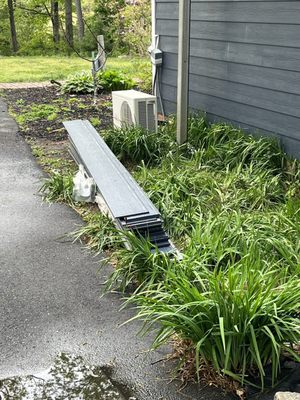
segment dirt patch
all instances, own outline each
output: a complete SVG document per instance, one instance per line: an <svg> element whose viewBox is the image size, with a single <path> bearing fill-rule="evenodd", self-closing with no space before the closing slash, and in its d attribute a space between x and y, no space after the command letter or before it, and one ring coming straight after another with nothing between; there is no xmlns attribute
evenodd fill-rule
<svg viewBox="0 0 300 400"><path fill-rule="evenodd" d="M93 104L93 95L72 95L62 94L58 87L53 87L14 89L2 90L2 96L8 105L10 113L16 118L19 126L19 133L27 138L43 138L52 141L62 141L67 138L67 134L62 124L63 120L88 119L100 131L106 129L112 125L112 110L111 95L105 94L100 94L97 98L96 104Z"/></svg>
<svg viewBox="0 0 300 400"><path fill-rule="evenodd" d="M103 93L98 95L94 105L94 99L92 95L74 95L62 94L59 87L55 86L41 87L22 88L2 90L0 94L8 106L10 114L16 119L19 127L19 134L24 137L31 147L33 154L46 172L57 170L61 172L75 171L76 167L69 154L68 149L67 132L63 125L63 121L80 119L85 120L89 120L99 132L112 126L112 106L111 95Z"/></svg>

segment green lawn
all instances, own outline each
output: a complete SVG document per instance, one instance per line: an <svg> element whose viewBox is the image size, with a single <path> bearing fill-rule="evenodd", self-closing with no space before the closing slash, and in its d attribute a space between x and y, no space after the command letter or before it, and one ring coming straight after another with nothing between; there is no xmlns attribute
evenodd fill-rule
<svg viewBox="0 0 300 400"><path fill-rule="evenodd" d="M39 56L40 57L0 57L0 83L17 82L31 82L46 81L52 79L59 80L63 80L69 75L77 71L86 70L91 70L91 64L77 57L65 57L67 56L51 57L47 56L43 57ZM126 73L130 75L130 77L143 79L145 74L149 74L151 70L149 61L145 59L123 57L117 58L109 58L107 62L107 68L118 70Z"/></svg>

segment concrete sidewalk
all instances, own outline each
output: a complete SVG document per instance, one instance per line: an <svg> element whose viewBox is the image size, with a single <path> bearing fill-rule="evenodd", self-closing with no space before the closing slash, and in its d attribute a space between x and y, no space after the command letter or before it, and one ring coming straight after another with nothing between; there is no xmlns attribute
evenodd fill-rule
<svg viewBox="0 0 300 400"><path fill-rule="evenodd" d="M98 273L99 265L97 259L78 244L74 244L63 236L81 222L77 215L67 206L55 204L50 206L43 204L37 192L43 175L22 138L17 138L17 127L14 121L9 117L4 103L0 100L0 319L0 378L21 374L36 373L50 366L55 355L61 351L65 351L84 356L86 360L101 365L113 364L115 378L133 389L135 396L141 400L175 399L186 398L177 392L175 384L168 384L170 366L155 362L164 356L163 351L144 356L150 344L150 338L137 338L138 323L118 326L133 314L128 310L120 312L121 296L112 293L99 299L101 284L105 279L105 271ZM224 399L220 392L209 388L198 391L197 387L190 387L188 399Z"/></svg>

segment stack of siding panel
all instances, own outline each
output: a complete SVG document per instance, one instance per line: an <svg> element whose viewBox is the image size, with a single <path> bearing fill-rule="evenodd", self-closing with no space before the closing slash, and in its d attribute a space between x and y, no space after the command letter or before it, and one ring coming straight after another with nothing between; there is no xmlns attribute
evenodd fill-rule
<svg viewBox="0 0 300 400"><path fill-rule="evenodd" d="M76 162L83 165L88 175L93 178L96 184L98 192L105 203L109 212L117 227L148 239L153 245L153 249L157 248L161 252L174 252L175 249L163 227L163 222L159 212L142 189L127 170L114 155L104 141L90 123L89 121L76 120L64 122L64 125L67 130L69 136L70 152Z"/></svg>

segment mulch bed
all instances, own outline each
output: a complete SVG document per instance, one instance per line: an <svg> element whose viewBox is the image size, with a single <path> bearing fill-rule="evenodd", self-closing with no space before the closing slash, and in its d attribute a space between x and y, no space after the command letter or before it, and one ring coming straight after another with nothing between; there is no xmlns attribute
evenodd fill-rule
<svg viewBox="0 0 300 400"><path fill-rule="evenodd" d="M62 141L67 138L67 134L62 124L62 121L80 119L91 119L96 118L100 120L99 126L96 129L100 131L112 126L112 116L111 95L107 94L99 94L95 106L93 103L93 95L72 95L62 94L58 87L53 87L18 89L8 89L2 91L2 97L12 112L19 115L26 110L26 107L35 104L49 104L58 106L57 118L51 121L42 118L28 123L26 128L21 126L19 133L27 138L43 138L52 141ZM70 99L75 99L79 100L69 103Z"/></svg>

